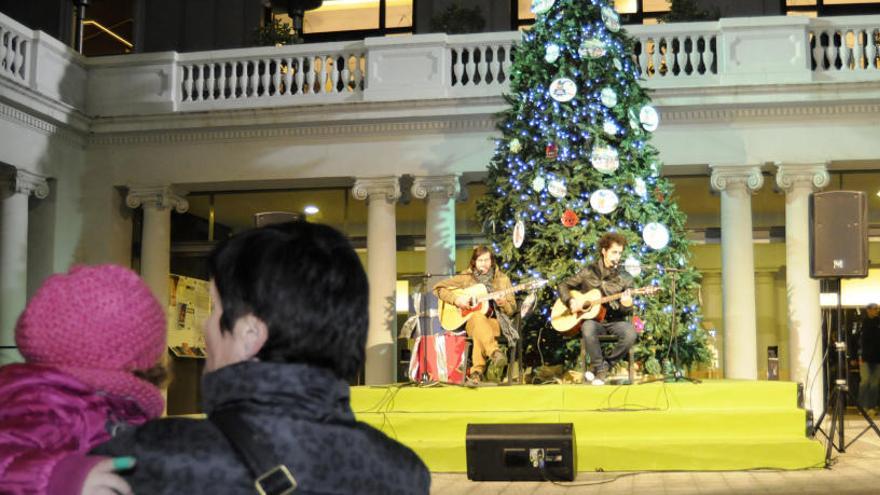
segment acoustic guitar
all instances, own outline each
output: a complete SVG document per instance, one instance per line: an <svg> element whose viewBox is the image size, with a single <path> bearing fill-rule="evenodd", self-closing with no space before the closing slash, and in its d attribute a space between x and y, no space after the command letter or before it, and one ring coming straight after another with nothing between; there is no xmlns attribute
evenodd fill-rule
<svg viewBox="0 0 880 495"><path fill-rule="evenodd" d="M571 297L583 309L573 314L568 306L559 297L552 306L550 321L552 327L559 332L568 333L578 328L582 321L592 319L603 321L607 311L604 305L608 302L613 301L622 297L623 292L603 297L599 289L594 289L584 293L574 290L570 291ZM634 296L639 295L652 295L660 290L657 286L647 286L636 289L631 289L630 293Z"/></svg>
<svg viewBox="0 0 880 495"><path fill-rule="evenodd" d="M489 301L496 298L505 296L511 293L528 290L534 290L546 285L547 280L536 279L507 289L491 292L482 284L477 284L463 289L451 289L456 298L462 295L469 297L469 308L463 309L441 300L438 305L441 327L448 331L456 330L466 323L475 313L487 314L490 307Z"/></svg>

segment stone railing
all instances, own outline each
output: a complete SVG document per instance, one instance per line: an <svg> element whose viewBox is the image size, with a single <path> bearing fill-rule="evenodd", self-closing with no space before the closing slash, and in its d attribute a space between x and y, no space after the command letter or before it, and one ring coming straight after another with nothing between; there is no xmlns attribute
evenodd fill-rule
<svg viewBox="0 0 880 495"><path fill-rule="evenodd" d="M849 16L815 19L810 23L809 30L811 54L811 67L815 73L825 76L847 77L849 75L872 74L876 77L880 72L880 65L877 61L880 54L880 20L875 16Z"/></svg>
<svg viewBox="0 0 880 495"><path fill-rule="evenodd" d="M33 41L33 31L7 17L0 15L0 75L26 85L29 79L30 52Z"/></svg>
<svg viewBox="0 0 880 495"><path fill-rule="evenodd" d="M366 55L362 42L352 43L337 43L263 49L230 50L221 52L182 54L177 61L180 90L177 97L180 102L196 104L187 107L197 108L200 102L243 101L267 104L289 104L301 101L314 101L315 96L341 100L352 95L360 95L364 90Z"/></svg>
<svg viewBox="0 0 880 495"><path fill-rule="evenodd" d="M358 102L402 101L497 97L508 90L513 54L522 37L519 31L450 36L438 34L366 39L362 41L187 53L164 52L85 59L41 32L31 31L0 13L0 80L9 79L54 99L59 94L87 116L112 116ZM715 22L626 26L628 33L635 39L633 61L638 67L646 87L660 91L654 95L660 105L669 104L662 91L669 90L683 103L702 104L690 96L705 92L720 101L742 101L742 90L725 91L726 87L750 87L750 95L764 87L845 82L880 81L880 16L809 18L783 17L725 18ZM771 96L748 96L771 101L778 97L779 89ZM810 98L801 85L797 98Z"/></svg>

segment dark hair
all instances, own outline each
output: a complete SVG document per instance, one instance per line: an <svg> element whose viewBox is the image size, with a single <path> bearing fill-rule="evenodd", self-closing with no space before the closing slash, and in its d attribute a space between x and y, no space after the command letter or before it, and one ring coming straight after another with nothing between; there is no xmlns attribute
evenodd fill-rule
<svg viewBox="0 0 880 495"><path fill-rule="evenodd" d="M234 236L216 247L209 258L209 271L222 301L221 331L230 332L238 318L251 314L262 320L268 327L268 339L257 355L261 361L307 363L333 370L338 377L348 379L354 377L364 360L368 321L368 281L360 260L343 234L325 225L296 221L253 229Z"/></svg>
<svg viewBox="0 0 880 495"><path fill-rule="evenodd" d="M625 237L621 234L614 232L610 232L605 234L599 239L598 244L600 250L604 250L610 248L612 244L617 244L624 248L626 247L627 241Z"/></svg>
<svg viewBox="0 0 880 495"><path fill-rule="evenodd" d="M492 265L494 268L496 264L496 260L494 252L488 247L484 245L478 245L474 247L471 258L468 265L471 271L474 272L476 271L476 266L475 268L477 258L489 252Z"/></svg>

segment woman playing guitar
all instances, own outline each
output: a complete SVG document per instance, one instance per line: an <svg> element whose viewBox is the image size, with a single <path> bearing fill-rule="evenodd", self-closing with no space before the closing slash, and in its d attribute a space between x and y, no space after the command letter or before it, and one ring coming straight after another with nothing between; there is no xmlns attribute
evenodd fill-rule
<svg viewBox="0 0 880 495"><path fill-rule="evenodd" d="M461 293L460 289L464 289L479 284L484 284L489 292L511 289L510 279L496 265L494 253L488 247L480 245L475 247L469 263L469 268L457 275L436 284L433 289L434 294L441 300L448 304L453 304L463 310L471 309L475 304L473 297ZM466 331L473 341L472 364L469 380L473 383L478 383L483 380L486 369L486 359L490 359L496 375L500 375L507 362L506 356L499 349L496 337L500 335L500 325L497 317L492 311L487 314L478 311L471 313L465 325ZM505 296L496 298L492 302L496 309L510 316L514 313L516 306L515 295L510 291Z"/></svg>

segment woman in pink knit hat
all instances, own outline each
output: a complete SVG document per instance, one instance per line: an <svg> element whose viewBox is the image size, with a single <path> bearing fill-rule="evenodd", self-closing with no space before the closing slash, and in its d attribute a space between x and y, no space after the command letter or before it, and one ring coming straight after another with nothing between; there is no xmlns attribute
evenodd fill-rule
<svg viewBox="0 0 880 495"><path fill-rule="evenodd" d="M49 278L31 299L18 321L15 331L17 346L27 362L0 367L0 494L130 493L130 487L114 472L132 467L134 458L109 458L87 455L88 451L127 426L141 424L162 414L164 401L157 385L164 379L164 368L159 363L165 348L166 314L146 285L134 272L120 265L77 266L65 274L56 274Z"/></svg>

